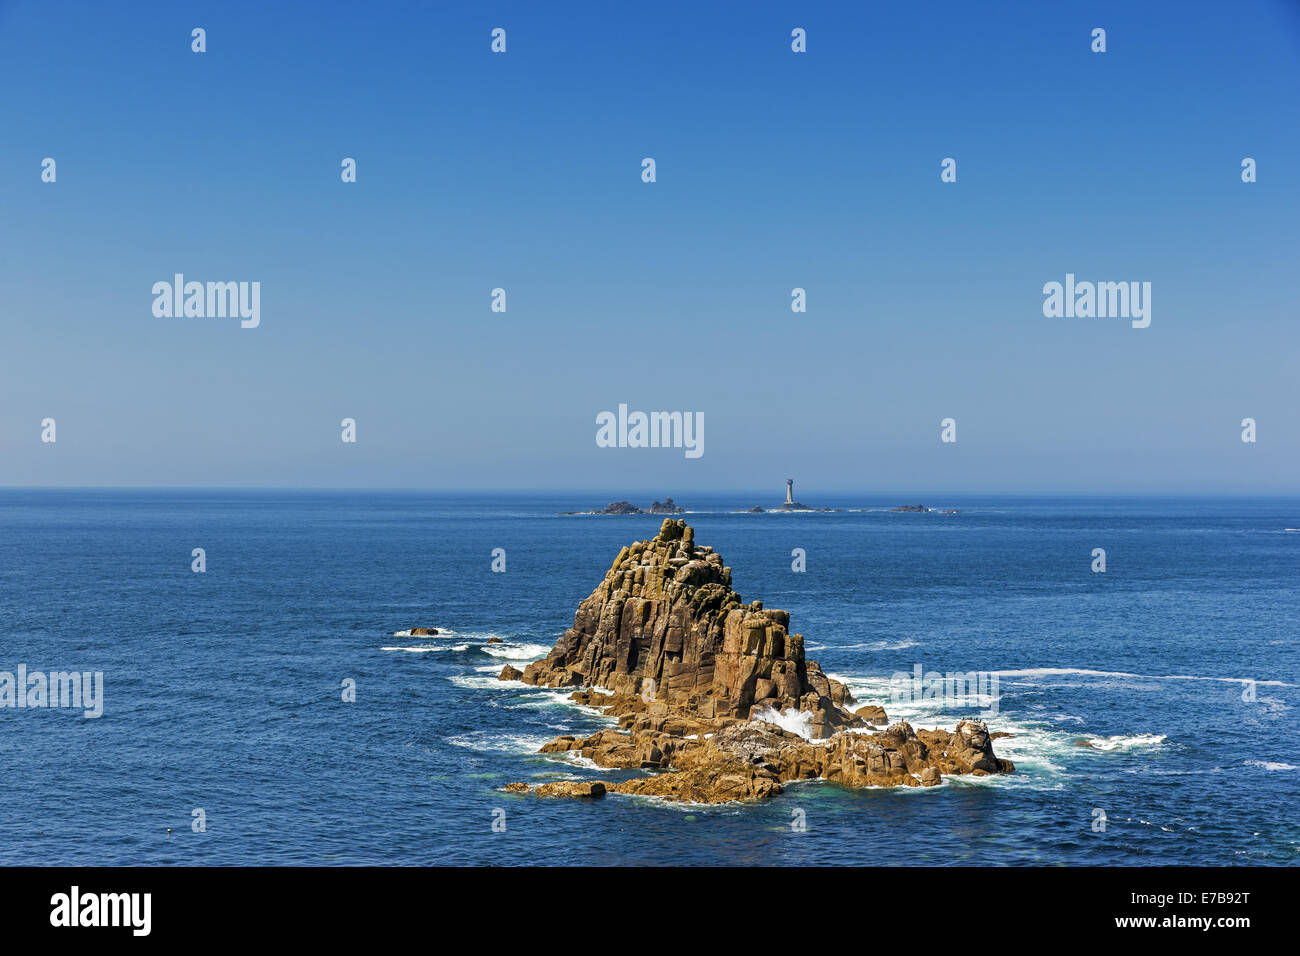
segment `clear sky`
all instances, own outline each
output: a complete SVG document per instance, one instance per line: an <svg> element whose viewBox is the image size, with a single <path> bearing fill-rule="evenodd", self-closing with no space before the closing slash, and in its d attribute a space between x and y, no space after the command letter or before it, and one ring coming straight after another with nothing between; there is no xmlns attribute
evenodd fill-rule
<svg viewBox="0 0 1300 956"><path fill-rule="evenodd" d="M531 3L0 2L0 484L663 489L779 488L793 475L801 489L996 491L1290 492L1300 471L1300 5L1293 0L941 3ZM180 271L188 280L261 282L261 323L154 316L152 286ZM595 416L618 407L703 413L706 450L597 448ZM1077 279L1152 283L1150 328L1119 319L1044 318L1044 283ZM792 288L807 289L808 312L791 313ZM356 158L357 183L340 181L342 158ZM943 418L957 420L957 443L939 441ZM507 53L490 52L494 27L507 29ZM357 443L340 441L342 418L357 420ZM1257 160L1258 182L1241 182L1242 158ZM1258 442L1240 441L1244 417L1257 419ZM944 157L957 160L957 182L939 181ZM206 29L207 53L191 52L192 28ZM489 310L494 287L507 290L507 312ZM807 30L807 53L791 52L793 28ZM641 182L642 158L656 159L657 182ZM40 441L45 417L57 420L57 443ZM57 182L41 182L43 158L56 159ZM1091 52L1093 28L1106 29L1106 53Z"/></svg>

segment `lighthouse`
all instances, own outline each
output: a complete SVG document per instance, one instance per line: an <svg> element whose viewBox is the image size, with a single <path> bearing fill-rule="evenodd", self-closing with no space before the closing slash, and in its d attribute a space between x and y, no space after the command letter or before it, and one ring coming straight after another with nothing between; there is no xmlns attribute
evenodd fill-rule
<svg viewBox="0 0 1300 956"><path fill-rule="evenodd" d="M817 510L793 500L793 479L789 477L786 481L786 497L784 502L774 510L781 511L806 511Z"/></svg>

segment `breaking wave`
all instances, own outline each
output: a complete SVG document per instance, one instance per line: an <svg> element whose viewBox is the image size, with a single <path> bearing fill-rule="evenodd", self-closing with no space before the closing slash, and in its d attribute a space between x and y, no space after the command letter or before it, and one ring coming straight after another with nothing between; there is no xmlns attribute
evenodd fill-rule
<svg viewBox="0 0 1300 956"><path fill-rule="evenodd" d="M530 661L546 657L551 648L540 645L524 643L520 644L501 643L484 645L482 649L487 655L508 660L525 660Z"/></svg>
<svg viewBox="0 0 1300 956"><path fill-rule="evenodd" d="M1254 766L1267 771L1290 771L1298 769L1293 765L1281 762L1254 760L1248 760L1244 762L1248 766Z"/></svg>
<svg viewBox="0 0 1300 956"><path fill-rule="evenodd" d="M788 732L796 734L808 740L812 740L812 712L798 710L792 707L787 709L784 713L771 708L766 708L750 713L750 719L764 721L777 725Z"/></svg>
<svg viewBox="0 0 1300 956"><path fill-rule="evenodd" d="M1290 684L1280 681L1249 678L1183 675L1147 675L1125 672L1117 672L1078 668L1053 668L1049 667L994 671L1000 677L1029 677L1083 676L1088 677L1157 680L1212 681L1240 684L1253 684L1263 686L1296 687L1300 685Z"/></svg>
<svg viewBox="0 0 1300 956"><path fill-rule="evenodd" d="M1158 746L1166 741L1166 735L1160 734L1136 734L1124 735L1115 735L1090 738L1086 738L1091 749L1106 751L1130 750L1141 747L1153 747Z"/></svg>
<svg viewBox="0 0 1300 956"><path fill-rule="evenodd" d="M483 731L447 737L446 742L455 746L485 752L516 754L535 754L552 738L548 736L539 736Z"/></svg>

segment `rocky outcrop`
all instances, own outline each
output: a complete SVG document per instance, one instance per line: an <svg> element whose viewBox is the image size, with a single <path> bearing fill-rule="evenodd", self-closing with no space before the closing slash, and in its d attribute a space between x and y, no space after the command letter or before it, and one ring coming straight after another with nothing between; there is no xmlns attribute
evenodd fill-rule
<svg viewBox="0 0 1300 956"><path fill-rule="evenodd" d="M508 680L517 681L521 679L523 675L521 671L508 664L506 664L498 676L498 680L504 681Z"/></svg>
<svg viewBox="0 0 1300 956"><path fill-rule="evenodd" d="M579 797L596 798L604 796L606 792L606 785L599 781L592 782L572 781L559 781L535 786L532 790L536 795L546 797Z"/></svg>
<svg viewBox="0 0 1300 956"><path fill-rule="evenodd" d="M418 637L437 636L439 633L438 629L434 628L420 627L413 627L409 632L411 637Z"/></svg>
<svg viewBox="0 0 1300 956"><path fill-rule="evenodd" d="M646 511L625 500L620 500L611 502L601 509L587 512L577 512L571 511L559 512L564 515L586 514L599 515L639 515L684 514L686 510L676 504L670 495L662 502L655 500Z"/></svg>
<svg viewBox="0 0 1300 956"><path fill-rule="evenodd" d="M577 610L573 623L545 659L528 664L520 679L537 686L583 688L570 697L618 718L620 727L586 737L562 736L542 747L542 753L576 752L601 767L675 771L604 785L604 790L707 803L766 797L780 792L783 781L823 778L852 786L927 786L939 783L944 773L1009 773L1011 764L994 756L987 728L979 721L964 721L953 731L915 731L904 722L873 733L888 720L882 707L868 705L851 714L852 697L845 685L824 674L816 662L805 658L802 635L788 633L789 613L763 607L761 600L745 604L731 585L731 570L711 548L694 544L694 530L683 521L668 519L654 538L622 548L603 580Z"/></svg>
<svg viewBox="0 0 1300 956"><path fill-rule="evenodd" d="M573 624L545 659L526 666L523 681L548 687L593 686L652 701L664 713L675 711L706 717L748 717L752 708L795 707L813 714L814 723L826 732L855 719L839 706L852 701L844 685L825 676L815 662L805 660L802 635L788 633L789 614L782 610L764 610L761 600L745 605L731 586L731 570L710 547L696 547L693 530L681 520L665 520L657 537L623 548L601 584L578 608Z"/></svg>
<svg viewBox="0 0 1300 956"><path fill-rule="evenodd" d="M888 723L886 712L883 708L877 705L868 705L854 711L854 715L873 725L884 725Z"/></svg>

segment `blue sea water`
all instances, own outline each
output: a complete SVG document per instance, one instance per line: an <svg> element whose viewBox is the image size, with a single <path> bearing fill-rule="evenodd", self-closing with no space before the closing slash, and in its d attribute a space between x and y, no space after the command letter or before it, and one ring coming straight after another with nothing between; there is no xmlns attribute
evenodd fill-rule
<svg viewBox="0 0 1300 956"><path fill-rule="evenodd" d="M496 681L501 666L543 657L624 543L654 535L661 518L557 515L605 503L603 495L0 490L0 671L103 671L103 717L62 709L0 708L0 864L1293 864L1300 860L1299 747L1294 727L1300 696L1300 530L1300 499L951 498L924 502L960 515L890 513L900 496L845 494L814 503L858 510L803 514L736 514L772 494L679 495L700 542L721 551L744 598L787 609L811 656L858 695L919 726L951 726L968 712L888 698L891 673L998 671L1001 696L989 729L1014 733L994 746L1018 768L1010 777L948 778L940 788L848 790L823 782L797 783L764 805L677 806L613 794L599 801L544 800L501 792L507 782L619 776L535 753L552 736L611 724L556 692ZM415 625L452 630L452 636L426 639L394 635ZM506 549L506 573L491 572L492 549ZM206 549L206 573L191 572L193 548ZM1092 550L1106 549L1107 572L1092 573ZM792 549L806 550L807 572L791 571ZM356 680L356 702L342 701L343 680ZM207 829L190 826L201 807Z"/></svg>

